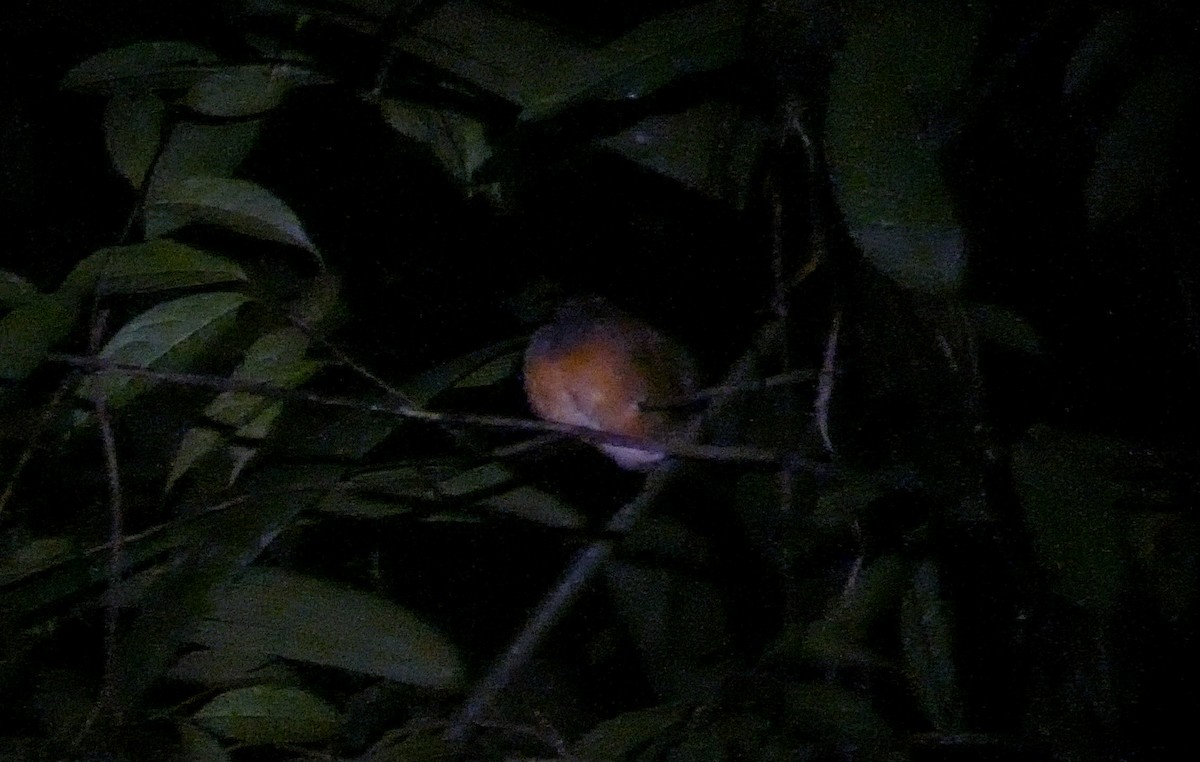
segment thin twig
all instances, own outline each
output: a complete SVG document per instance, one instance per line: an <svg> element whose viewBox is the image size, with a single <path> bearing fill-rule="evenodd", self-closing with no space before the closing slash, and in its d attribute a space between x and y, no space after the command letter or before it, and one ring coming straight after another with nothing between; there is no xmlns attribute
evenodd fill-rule
<svg viewBox="0 0 1200 762"><path fill-rule="evenodd" d="M111 417L105 400L101 398L95 401L95 409L99 425L104 454L110 494L109 505L110 527L109 535L108 582L110 593L115 592L121 581L124 562L124 520L121 481L116 449L116 442ZM105 654L108 674L112 675L112 666L119 615L119 608L114 597L110 597L105 609Z"/></svg>
<svg viewBox="0 0 1200 762"><path fill-rule="evenodd" d="M348 368L386 393L393 399L406 405L413 405L411 399L401 391L357 361L323 336L305 321L295 315L289 314L288 319L310 340L315 342L325 350L329 352L338 363Z"/></svg>
<svg viewBox="0 0 1200 762"><path fill-rule="evenodd" d="M834 312L831 328L827 338L823 359L822 369L819 377L817 397L814 403L814 412L817 427L827 451L833 455L834 448L829 431L829 409L832 397L835 375L837 349L841 318L841 309Z"/></svg>
<svg viewBox="0 0 1200 762"><path fill-rule="evenodd" d="M798 461L790 453L747 446L723 446L694 444L681 439L666 442L649 440L577 426L519 417L438 412L419 408L397 401L369 402L353 399L326 396L307 391L282 387L271 383L244 381L203 374L154 370L117 363L101 358L54 354L47 359L67 364L75 368L220 391L233 391L254 393L266 397L323 406L350 409L440 425L551 433L578 438L590 443L628 447L690 459L751 463L806 462L803 458Z"/></svg>
<svg viewBox="0 0 1200 762"><path fill-rule="evenodd" d="M604 562L612 555L613 540L601 540L589 544L575 556L560 580L538 606L536 610L490 672L477 685L446 732L446 739L453 743L464 743L496 698L528 662L549 631L578 597ZM648 506L657 500L679 468L678 461L667 461L651 474L642 492L614 514L603 530L607 535L620 536L628 533Z"/></svg>
<svg viewBox="0 0 1200 762"><path fill-rule="evenodd" d="M472 692L445 734L446 739L457 744L465 743L497 697L528 662L545 637L613 553L613 539L602 539L589 544L575 556L558 582L545 597L500 659ZM603 531L607 538L623 536L631 530L641 516L664 492L681 469L680 461L668 458L651 472L640 494L613 514ZM741 385L748 378L762 347L773 345L778 340L779 326L774 320L761 329L750 347L727 374L726 385ZM697 436L704 423L704 418L697 418L683 436L689 440ZM717 399L707 412L710 418L718 417L727 400Z"/></svg>
<svg viewBox="0 0 1200 762"><path fill-rule="evenodd" d="M14 493L21 476L31 460L38 443L49 427L50 423L60 408L67 392L72 386L71 380L67 379L62 382L40 416L34 430L30 435L0 497L0 516L2 516Z"/></svg>
<svg viewBox="0 0 1200 762"><path fill-rule="evenodd" d="M101 397L94 401L95 412L98 420L110 492L109 507L110 527L108 544L107 587L104 608L104 655L105 689L90 710L74 740L75 747L79 747L103 712L105 706L111 705L106 687L113 684L112 676L116 673L116 645L120 606L119 588L123 571L124 527L121 480L116 451L116 442L111 419L105 400Z"/></svg>

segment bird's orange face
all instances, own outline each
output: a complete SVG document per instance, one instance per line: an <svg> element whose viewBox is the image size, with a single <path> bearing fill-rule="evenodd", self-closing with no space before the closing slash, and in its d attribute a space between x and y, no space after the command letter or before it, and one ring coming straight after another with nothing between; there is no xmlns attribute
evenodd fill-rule
<svg viewBox="0 0 1200 762"><path fill-rule="evenodd" d="M693 363L681 346L645 323L626 314L604 300L591 298L570 301L559 310L554 321L536 331L525 355L524 373L526 393L534 413L547 420L640 438L663 440L679 430L680 418L654 406L679 400L693 392L695 383ZM601 445L601 449L625 469L644 469L663 459L663 453L615 445Z"/></svg>

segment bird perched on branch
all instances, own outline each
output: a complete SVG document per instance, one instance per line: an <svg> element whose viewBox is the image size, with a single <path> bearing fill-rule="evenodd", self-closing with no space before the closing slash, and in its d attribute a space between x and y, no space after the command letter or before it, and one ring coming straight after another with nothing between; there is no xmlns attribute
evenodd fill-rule
<svg viewBox="0 0 1200 762"><path fill-rule="evenodd" d="M534 413L546 420L633 437L663 441L684 430L687 416L680 413L684 402L695 390L695 365L682 345L644 322L624 312L602 297L584 297L567 300L556 312L553 321L535 331L524 358L524 379L526 394ZM612 444L602 444L598 447L624 469L645 470L662 460L665 453Z"/></svg>

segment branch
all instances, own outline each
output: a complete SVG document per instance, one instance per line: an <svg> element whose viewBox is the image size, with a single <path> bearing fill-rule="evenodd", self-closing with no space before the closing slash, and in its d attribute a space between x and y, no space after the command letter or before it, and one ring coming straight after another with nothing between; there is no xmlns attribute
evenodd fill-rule
<svg viewBox="0 0 1200 762"><path fill-rule="evenodd" d="M155 370L113 362L102 358L52 354L47 358L80 369L227 392L248 392L271 398L323 406L350 409L439 425L554 434L581 439L591 444L605 444L662 453L685 459L766 464L789 463L804 468L821 469L826 465L791 453L748 446L723 446L695 444L687 440L655 441L577 426L519 417L454 413L430 411L397 401L371 402L348 398L326 396L308 391L288 388L265 382L241 381L213 375ZM743 381L717 388L746 387L748 383Z"/></svg>

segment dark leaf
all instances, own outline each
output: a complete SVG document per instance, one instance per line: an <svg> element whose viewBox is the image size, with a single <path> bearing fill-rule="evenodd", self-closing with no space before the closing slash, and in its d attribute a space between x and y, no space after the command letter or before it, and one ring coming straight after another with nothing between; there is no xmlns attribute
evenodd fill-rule
<svg viewBox="0 0 1200 762"><path fill-rule="evenodd" d="M111 97L104 112L104 133L106 146L114 168L136 188L142 188L163 140L163 128L166 115L166 104L154 93L119 91Z"/></svg>
<svg viewBox="0 0 1200 762"><path fill-rule="evenodd" d="M98 356L115 364L170 370L183 370L189 368L199 356L211 351L211 344L233 325L238 310L249 298L236 292L214 292L190 295L156 305L124 325L100 351ZM101 371L86 378L80 386L78 394L85 399L103 398L113 407L123 406L154 384L149 380L132 378L117 371Z"/></svg>
<svg viewBox="0 0 1200 762"><path fill-rule="evenodd" d="M117 641L113 661L104 694L112 706L123 709L138 704L145 691L168 669L180 648L194 636L196 628L221 600L221 592L236 574L253 562L284 528L337 484L342 470L309 466L305 468L276 468L258 472L247 481L241 498L228 501L218 510L207 510L199 520L182 526L176 539L181 545L169 568L152 582L138 602L141 612ZM245 647L255 649L253 642Z"/></svg>
<svg viewBox="0 0 1200 762"><path fill-rule="evenodd" d="M239 265L229 260L168 239L160 239L143 243L101 249L77 264L68 276L62 291L80 299L94 295L131 294L200 286L246 280L246 275Z"/></svg>
<svg viewBox="0 0 1200 762"><path fill-rule="evenodd" d="M1119 440L1038 428L1014 452L1013 467L1016 484L1033 536L1034 547L1046 568L1055 576L1060 593L1076 604L1108 611L1120 599L1126 589L1127 569L1123 540L1128 530L1126 520L1117 506L1118 501L1130 493L1130 488L1116 479L1115 470L1131 447Z"/></svg>
<svg viewBox="0 0 1200 762"><path fill-rule="evenodd" d="M215 225L256 238L297 246L319 257L317 251L294 212L281 200L259 185L246 181L227 178L194 176L156 186L153 194L147 200L145 215L146 238L161 238L192 223Z"/></svg>
<svg viewBox="0 0 1200 762"><path fill-rule="evenodd" d="M289 92L296 87L329 84L333 80L310 70L291 64L249 64L223 67L216 69L192 86L183 100L186 105L201 114L212 117L237 118L263 114L277 107Z"/></svg>
<svg viewBox="0 0 1200 762"><path fill-rule="evenodd" d="M255 569L214 598L212 611L196 630L195 639L211 648L235 647L431 688L447 690L458 688L464 676L456 649L442 635L408 611L379 597L276 569Z"/></svg>
<svg viewBox="0 0 1200 762"><path fill-rule="evenodd" d="M831 168L840 203L855 239L875 265L905 286L927 290L953 289L958 283L963 265L963 238L941 170L939 152L970 68L980 17L974 9L952 0L925 0L900 7L880 0L865 0L854 5L848 24L848 41L837 56L831 82L827 126L827 139Z"/></svg>
<svg viewBox="0 0 1200 762"><path fill-rule="evenodd" d="M183 121L174 124L161 154L155 164L148 195L152 197L163 187L167 187L193 177L230 177L257 143L261 128L261 120L247 120L220 124L200 124Z"/></svg>
<svg viewBox="0 0 1200 762"><path fill-rule="evenodd" d="M1124 97L1115 116L1097 143L1095 160L1086 184L1086 195L1089 220L1093 225L1117 224L1141 208L1159 203L1166 193L1177 168L1177 157L1171 149L1187 128L1186 115L1194 111L1200 72L1191 64L1165 56L1150 67Z"/></svg>
<svg viewBox="0 0 1200 762"><path fill-rule="evenodd" d="M231 690L217 696L193 715L196 722L217 735L253 745L310 743L330 740L337 730L338 718L334 709L324 701L309 692L294 688L261 685Z"/></svg>
<svg viewBox="0 0 1200 762"><path fill-rule="evenodd" d="M205 74L207 70L200 64L210 64L218 60L216 55L204 48L190 43L169 41L165 42L141 42L103 52L77 65L66 74L61 83L62 88L108 92L133 86L150 87L177 87L189 84Z"/></svg>
<svg viewBox="0 0 1200 762"><path fill-rule="evenodd" d="M427 146L441 165L460 185L467 186L472 182L475 173L492 154L483 123L453 111L392 99L385 99L380 106L386 122L399 133Z"/></svg>
<svg viewBox="0 0 1200 762"><path fill-rule="evenodd" d="M600 723L587 732L572 748L572 754L582 760L623 759L634 753L670 739L673 733L687 718L688 713L686 707L678 704L667 704L625 713Z"/></svg>
<svg viewBox="0 0 1200 762"><path fill-rule="evenodd" d="M933 562L925 561L918 566L914 574L912 587L906 595L901 610L901 634L906 669L926 717L937 731L950 733L963 730L963 706L958 687L957 669L954 658L953 623L948 603L942 599L938 571Z"/></svg>
<svg viewBox="0 0 1200 762"><path fill-rule="evenodd" d="M37 295L24 298L22 303L0 319L0 379L18 380L24 378L38 366L51 348L66 338L76 319L77 304L54 295Z"/></svg>

